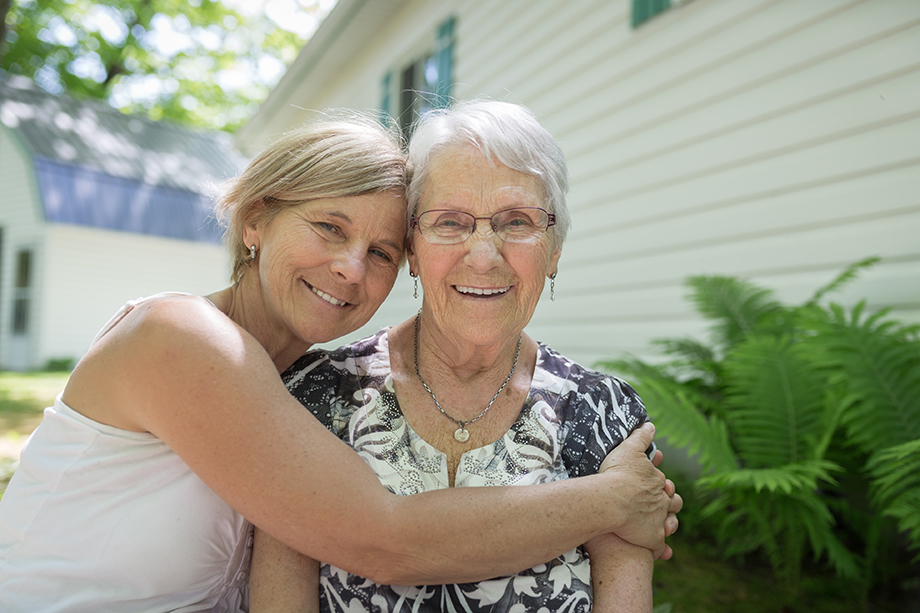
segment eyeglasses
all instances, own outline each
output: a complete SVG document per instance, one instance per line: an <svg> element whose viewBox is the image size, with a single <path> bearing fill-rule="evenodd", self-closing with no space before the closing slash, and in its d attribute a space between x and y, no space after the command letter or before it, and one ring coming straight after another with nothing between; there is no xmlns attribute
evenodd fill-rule
<svg viewBox="0 0 920 613"><path fill-rule="evenodd" d="M476 220L488 220L492 231L504 241L522 243L535 242L551 226L556 224L555 215L537 207L520 207L503 210L487 217L476 217L469 213L451 210L430 210L411 218L411 227L418 230L427 242L438 244L454 244L463 242L475 232Z"/></svg>

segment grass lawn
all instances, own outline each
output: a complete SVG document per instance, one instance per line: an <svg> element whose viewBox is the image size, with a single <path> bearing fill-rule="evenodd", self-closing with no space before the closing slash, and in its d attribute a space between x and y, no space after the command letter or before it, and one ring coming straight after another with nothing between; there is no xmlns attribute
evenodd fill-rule
<svg viewBox="0 0 920 613"><path fill-rule="evenodd" d="M63 388L70 376L70 372L44 372L26 373L0 372L0 434L14 431L21 435L28 435L40 421L43 409L53 404L55 397Z"/></svg>
<svg viewBox="0 0 920 613"><path fill-rule="evenodd" d="M19 451L25 439L41 422L43 409L53 404L55 397L63 388L69 378L70 372L47 372L26 373L0 372L0 492L4 489L7 482L18 464Z"/></svg>

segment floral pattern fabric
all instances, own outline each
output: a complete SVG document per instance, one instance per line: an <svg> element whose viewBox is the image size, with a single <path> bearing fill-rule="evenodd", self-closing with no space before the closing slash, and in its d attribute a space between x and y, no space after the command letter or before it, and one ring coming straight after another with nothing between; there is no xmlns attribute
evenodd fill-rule
<svg viewBox="0 0 920 613"><path fill-rule="evenodd" d="M455 487L537 484L597 473L604 456L647 419L645 408L632 388L619 379L584 368L540 343L530 392L515 423L503 437L491 444L463 454L455 478ZM402 415L391 378L387 330L332 352L320 350L307 353L282 375L289 391L329 429L356 450L373 469L384 486L400 496L449 487L447 456L421 438ZM589 557L581 546L545 564L508 576L475 583L408 587L379 585L324 563L320 572L321 610L334 613L483 612L589 613L593 607Z"/></svg>

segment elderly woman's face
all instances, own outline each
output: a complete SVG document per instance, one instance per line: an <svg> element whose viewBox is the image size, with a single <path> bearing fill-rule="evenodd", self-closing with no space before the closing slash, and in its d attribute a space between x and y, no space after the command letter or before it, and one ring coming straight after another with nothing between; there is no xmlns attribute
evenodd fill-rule
<svg viewBox="0 0 920 613"><path fill-rule="evenodd" d="M554 234L551 228L530 242L505 242L491 230L488 220L478 219L472 236L457 244L432 244L416 230L412 232L408 257L411 270L418 274L423 285L426 313L431 315L442 332L455 335L480 346L515 338L531 318L548 276L556 272L560 249L556 247ZM469 213L476 217L488 217L511 208L524 207L546 208L541 185L537 178L511 169L497 162L493 165L473 146L462 146L442 150L431 162L427 184L421 196L417 216L427 211L444 209Z"/></svg>

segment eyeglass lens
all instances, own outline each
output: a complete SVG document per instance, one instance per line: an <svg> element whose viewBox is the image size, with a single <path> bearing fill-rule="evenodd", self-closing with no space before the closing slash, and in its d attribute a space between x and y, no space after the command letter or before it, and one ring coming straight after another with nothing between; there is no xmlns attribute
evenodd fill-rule
<svg viewBox="0 0 920 613"><path fill-rule="evenodd" d="M547 230L549 223L549 216L543 209L526 207L509 209L496 213L490 217L478 218L482 221L490 221L491 228L503 241L516 242L529 242L536 239ZM477 218L466 212L446 210L432 210L421 214L418 218L418 228L425 238L434 242L447 243L462 242L474 233Z"/></svg>

